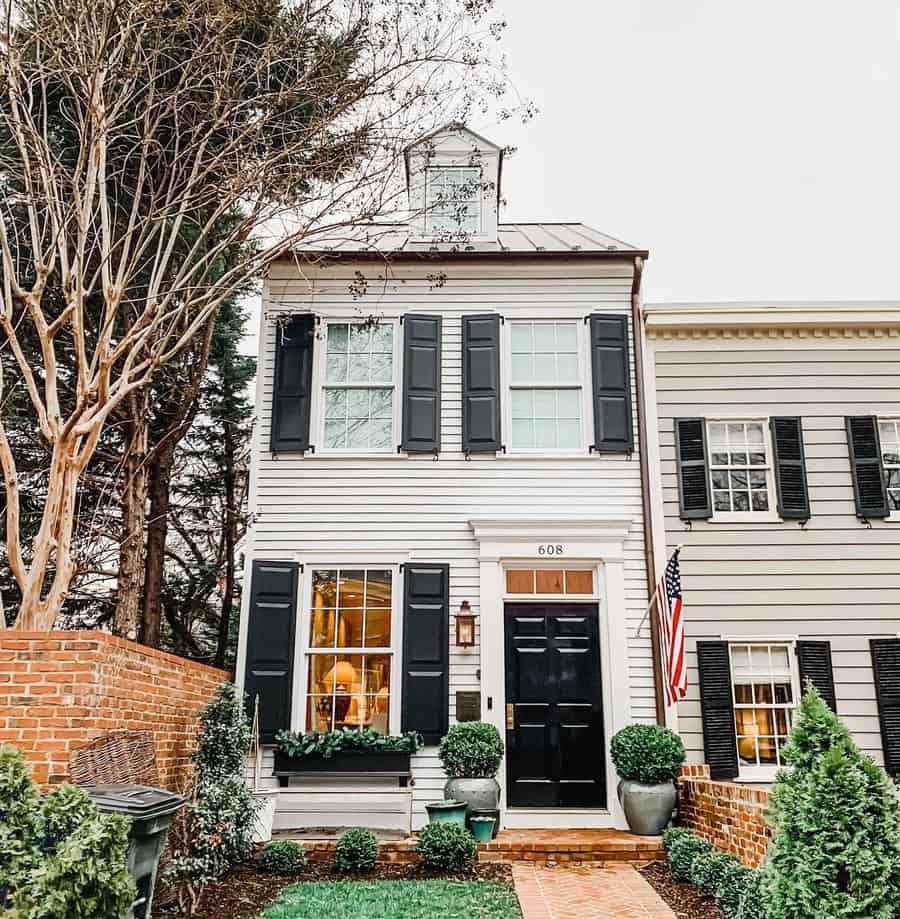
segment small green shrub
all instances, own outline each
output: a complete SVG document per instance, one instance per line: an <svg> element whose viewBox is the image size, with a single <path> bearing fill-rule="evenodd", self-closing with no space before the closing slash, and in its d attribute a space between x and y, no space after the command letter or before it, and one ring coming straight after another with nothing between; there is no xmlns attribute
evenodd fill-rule
<svg viewBox="0 0 900 919"><path fill-rule="evenodd" d="M686 756L683 741L669 729L656 725L632 725L622 729L613 736L611 743L611 755L617 772L621 778L646 784L659 784L674 780L679 774Z"/></svg>
<svg viewBox="0 0 900 919"><path fill-rule="evenodd" d="M423 746L423 739L417 732L411 732L401 735L385 735L370 729L343 728L332 732L320 732L312 731L301 733L286 731L279 731L275 738L278 750L288 756L299 758L310 757L328 759L339 753L348 751L371 752L386 752L415 753Z"/></svg>
<svg viewBox="0 0 900 919"><path fill-rule="evenodd" d="M434 870L451 873L460 873L472 871L477 860L477 846L471 834L461 825L453 823L436 823L427 825L420 833L416 849L426 865Z"/></svg>
<svg viewBox="0 0 900 919"><path fill-rule="evenodd" d="M18 877L22 871L28 870L38 857L40 796L38 789L32 779L24 758L21 753L11 747L1 747L0 752L0 911L4 905L6 893L14 888Z"/></svg>
<svg viewBox="0 0 900 919"><path fill-rule="evenodd" d="M499 733L493 725L482 722L464 722L452 726L440 743L439 754L445 773L452 778L492 778L496 776L504 751L504 745Z"/></svg>
<svg viewBox="0 0 900 919"><path fill-rule="evenodd" d="M303 846L295 842L285 840L272 842L263 849L261 856L261 865L264 870L278 874L291 874L300 870L306 865L306 853Z"/></svg>
<svg viewBox="0 0 900 919"><path fill-rule="evenodd" d="M715 895L726 872L736 864L740 864L739 860L728 854L713 850L708 852L700 853L694 859L691 866L691 881L704 893L711 896Z"/></svg>
<svg viewBox="0 0 900 919"><path fill-rule="evenodd" d="M673 845L677 845L678 841L682 839L693 835L689 829L678 827L669 827L662 833L662 841L664 852L668 855L669 850Z"/></svg>
<svg viewBox="0 0 900 919"><path fill-rule="evenodd" d="M715 894L716 903L728 919L765 919L765 914L760 887L761 875L759 871L746 867L738 861L725 867L720 876Z"/></svg>
<svg viewBox="0 0 900 919"><path fill-rule="evenodd" d="M694 860L699 856L709 853L712 849L711 845L703 839L692 834L688 834L677 838L671 842L667 854L668 861L673 877L676 881L685 882L692 881L692 868Z"/></svg>
<svg viewBox="0 0 900 919"><path fill-rule="evenodd" d="M335 848L334 863L337 870L346 873L361 873L371 870L375 865L378 854L378 841L374 834L369 830L358 828L348 830L339 837Z"/></svg>

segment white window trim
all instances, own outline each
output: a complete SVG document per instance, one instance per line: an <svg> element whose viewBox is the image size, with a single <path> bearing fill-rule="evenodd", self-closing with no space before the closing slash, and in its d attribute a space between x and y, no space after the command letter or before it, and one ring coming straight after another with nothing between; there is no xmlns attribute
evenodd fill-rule
<svg viewBox="0 0 900 919"><path fill-rule="evenodd" d="M774 451L771 439L770 418L761 416L719 416L704 417L705 433L709 458L707 469L712 516L709 523L742 523L746 522L765 523L777 523L782 521L777 509L777 497L774 473ZM763 440L766 457L766 473L769 507L768 511L716 511L712 481L713 464L711 460L710 433L709 428L710 424L727 422L761 423L763 428Z"/></svg>
<svg viewBox="0 0 900 919"><path fill-rule="evenodd" d="M430 163L425 167L424 172L422 224L422 240L429 241L465 242L471 239L477 240L485 238L486 234L484 214L484 167L479 164L453 163ZM434 231L429 228L429 174L435 171L450 169L474 169L478 171L479 196L478 201L478 228L476 232L470 233L461 230L457 231Z"/></svg>
<svg viewBox="0 0 900 919"><path fill-rule="evenodd" d="M402 570L399 564L387 564L378 560L352 561L338 559L304 564L300 582L300 597L298 614L296 618L295 651L295 661L299 661L299 666L295 667L291 728L294 732L305 732L310 654L310 634L312 603L312 576L314 570L339 569L371 569L388 570L392 571L391 622L391 648L387 650L381 649L364 649L355 653L390 654L392 659L389 712L389 733L394 736L401 734L402 702L402 607L401 598L403 594ZM345 651L336 651L332 653L352 653Z"/></svg>
<svg viewBox="0 0 900 919"><path fill-rule="evenodd" d="M393 326L392 382L393 388L392 411L392 428L389 448L384 450L360 449L334 449L325 447L325 399L327 356L327 338L328 326L332 324L361 324L364 320L357 317L336 316L322 317L317 325L313 359L313 388L311 404L311 418L315 420L316 439L314 456L343 457L360 457L383 458L397 454L397 446L400 441L402 410L402 325L399 317L379 317L379 324L389 324Z"/></svg>
<svg viewBox="0 0 900 919"><path fill-rule="evenodd" d="M729 671L731 667L731 645L788 645L792 695L795 702L791 710L794 714L799 707L801 697L799 671L796 651L797 635L752 636L722 635L722 640L727 642L729 649ZM734 781L738 783L772 783L779 772L787 767L783 765L749 765L741 763L739 751L737 755L739 772ZM731 679L732 705L732 716L737 705L734 698L734 680L732 674ZM737 752L737 736L735 740Z"/></svg>
<svg viewBox="0 0 900 919"><path fill-rule="evenodd" d="M518 315L513 318L507 317L501 325L501 403L503 440L507 451L498 455L508 457L518 456L564 458L584 458L594 440L589 353L589 331L583 315L565 315L549 317L545 314L540 316ZM577 375L581 390L581 440L577 448L513 448L511 441L512 422L511 405L512 377L511 326L517 322L528 322L542 324L561 322L573 322L576 328L577 344ZM537 385L530 386L523 385L522 388L543 388ZM565 388L564 384L557 387L549 385L545 388Z"/></svg>
<svg viewBox="0 0 900 919"><path fill-rule="evenodd" d="M887 522L900 523L900 509L890 509L889 516L885 518ZM876 416L876 424L879 424L883 422L896 422L900 423L900 416ZM884 467L883 453L882 452L882 470Z"/></svg>

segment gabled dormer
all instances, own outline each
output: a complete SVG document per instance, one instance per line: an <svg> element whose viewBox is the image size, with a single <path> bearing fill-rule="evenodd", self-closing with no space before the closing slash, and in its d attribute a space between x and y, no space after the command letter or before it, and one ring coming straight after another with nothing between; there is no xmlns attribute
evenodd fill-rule
<svg viewBox="0 0 900 919"><path fill-rule="evenodd" d="M498 247L498 211L503 150L495 144L460 124L448 124L418 140L405 151L412 245L427 247L449 245L462 248L489 249Z"/></svg>

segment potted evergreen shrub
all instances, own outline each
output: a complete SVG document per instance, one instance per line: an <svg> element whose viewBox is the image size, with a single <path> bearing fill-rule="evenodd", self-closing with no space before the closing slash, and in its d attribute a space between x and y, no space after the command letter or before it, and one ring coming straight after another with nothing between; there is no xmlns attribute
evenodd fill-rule
<svg viewBox="0 0 900 919"><path fill-rule="evenodd" d="M464 722L452 726L440 743L439 756L448 779L444 789L445 799L465 802L470 813L497 810L500 788L495 778L505 749L499 733L493 725L482 722Z"/></svg>
<svg viewBox="0 0 900 919"><path fill-rule="evenodd" d="M669 822L677 799L677 794L674 781L679 774L685 759L685 751L681 739L669 729L655 725L631 725L621 730L611 740L611 755L619 777L618 795L631 831L639 835L659 835Z"/></svg>

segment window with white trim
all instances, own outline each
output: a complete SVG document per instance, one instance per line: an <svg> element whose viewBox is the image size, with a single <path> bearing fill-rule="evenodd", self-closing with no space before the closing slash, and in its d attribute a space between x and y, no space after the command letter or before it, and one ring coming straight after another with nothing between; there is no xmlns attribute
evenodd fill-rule
<svg viewBox="0 0 900 919"><path fill-rule="evenodd" d="M428 168L426 172L426 209L425 220L426 232L430 234L447 234L476 235L481 231L482 173L479 167L440 166Z"/></svg>
<svg viewBox="0 0 900 919"><path fill-rule="evenodd" d="M881 445L882 462L888 498L888 504L892 515L900 515L900 419L879 419L879 433Z"/></svg>
<svg viewBox="0 0 900 919"><path fill-rule="evenodd" d="M771 452L769 445L768 424L763 420L707 421L708 444L714 515L745 514L759 513L769 515L773 507Z"/></svg>
<svg viewBox="0 0 900 919"><path fill-rule="evenodd" d="M307 703L304 729L326 732L346 728L367 728L388 734L392 727L390 721L393 669L393 574L391 569L359 568L315 569L312 574L312 596L307 653Z"/></svg>
<svg viewBox="0 0 900 919"><path fill-rule="evenodd" d="M509 392L510 446L512 450L577 450L583 447L583 393L579 339L579 324L577 320L515 320L510 322L510 377Z"/></svg>
<svg viewBox="0 0 900 919"><path fill-rule="evenodd" d="M329 321L326 325L325 366L322 389L323 442L325 450L350 450L390 452L394 447L395 324L387 319L374 324L370 322Z"/></svg>
<svg viewBox="0 0 900 919"><path fill-rule="evenodd" d="M742 773L751 775L754 767L776 768L783 764L782 752L790 730L797 697L797 677L795 673L793 647L790 642L733 643L729 644L738 757Z"/></svg>

